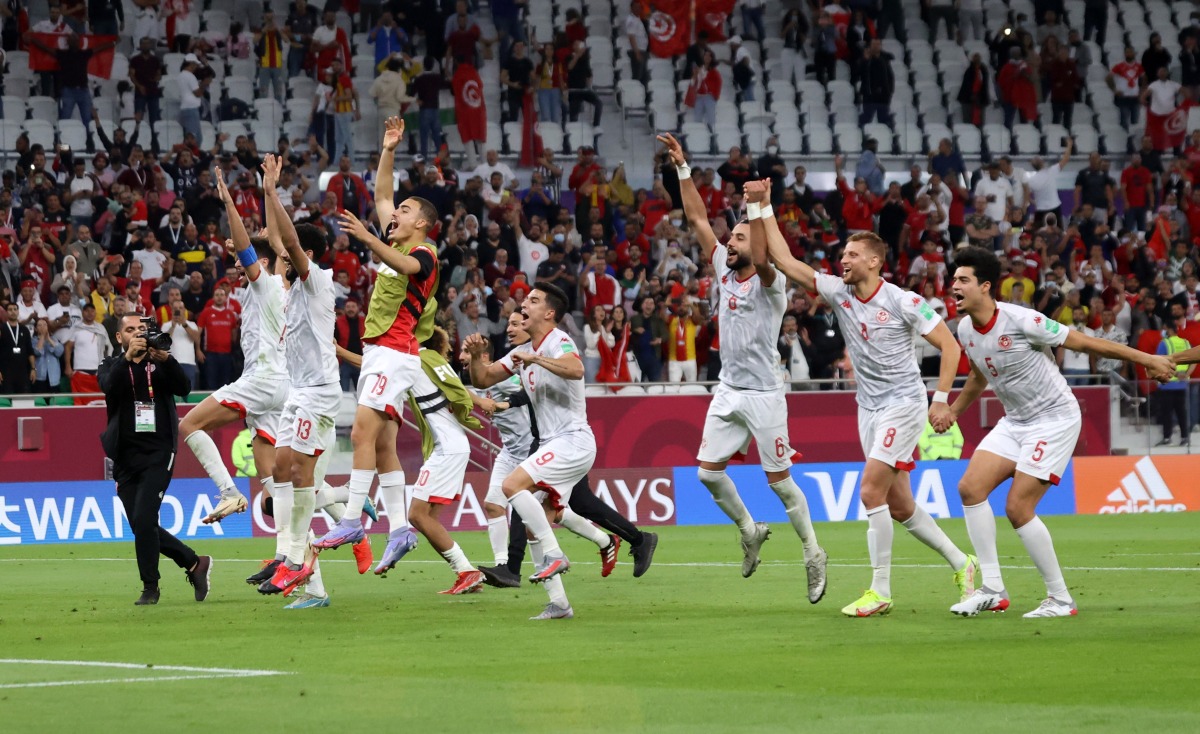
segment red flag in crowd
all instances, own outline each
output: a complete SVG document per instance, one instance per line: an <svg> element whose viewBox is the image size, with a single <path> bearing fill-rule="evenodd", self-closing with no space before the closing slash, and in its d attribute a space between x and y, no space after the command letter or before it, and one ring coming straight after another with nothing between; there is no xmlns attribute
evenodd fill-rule
<svg viewBox="0 0 1200 734"><path fill-rule="evenodd" d="M648 20L649 50L654 56L668 58L684 54L690 43L690 17L691 5L690 0L652 0L650 14Z"/></svg>
<svg viewBox="0 0 1200 734"><path fill-rule="evenodd" d="M543 143L541 137L537 132L537 119L536 106L533 101L534 95L532 90L528 90L524 93L522 116L522 144L519 163L524 167L532 167L536 161L540 158L543 151Z"/></svg>
<svg viewBox="0 0 1200 734"><path fill-rule="evenodd" d="M50 72L57 71L59 67L56 57L41 48L40 44L52 49L65 49L67 45L66 35L50 33L30 33L31 38L38 43L29 43L29 63L31 71L40 72ZM88 74L107 79L111 77L114 58L114 46L109 44L115 44L118 38L111 35L88 35L81 36L81 48L85 50L106 46L92 55L88 65Z"/></svg>
<svg viewBox="0 0 1200 734"><path fill-rule="evenodd" d="M1189 100L1180 105L1172 112L1166 115L1156 115L1147 108L1146 113L1147 118L1146 135L1151 139L1154 150L1163 151L1181 146L1185 140L1187 128L1188 109L1195 104Z"/></svg>
<svg viewBox="0 0 1200 734"><path fill-rule="evenodd" d="M481 78L473 65L464 63L459 65L452 79L452 85L455 91L455 112L461 140L465 143L475 141L484 142L486 138L487 118L485 103L483 98Z"/></svg>
<svg viewBox="0 0 1200 734"><path fill-rule="evenodd" d="M732 13L736 0L695 0L695 18L697 34L702 31L706 32L709 42L721 42L726 40L725 26L728 18Z"/></svg>

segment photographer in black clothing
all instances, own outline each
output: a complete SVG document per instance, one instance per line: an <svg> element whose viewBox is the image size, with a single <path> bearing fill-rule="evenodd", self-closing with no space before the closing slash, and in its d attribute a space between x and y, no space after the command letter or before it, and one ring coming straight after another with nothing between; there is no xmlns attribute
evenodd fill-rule
<svg viewBox="0 0 1200 734"><path fill-rule="evenodd" d="M177 441L177 417L174 396L186 397L190 391L189 382L178 362L166 350L149 346L163 346L161 333L147 334L149 320L131 314L122 317L118 325L117 342L124 351L102 362L98 372L99 384L106 398L108 424L100 439L106 454L113 462L113 476L134 536L137 562L143 586L137 605L157 604L159 597L158 555L163 553L185 571L188 582L194 587L196 601L203 601L208 595L212 557L199 555L159 525L159 511L172 475Z"/></svg>

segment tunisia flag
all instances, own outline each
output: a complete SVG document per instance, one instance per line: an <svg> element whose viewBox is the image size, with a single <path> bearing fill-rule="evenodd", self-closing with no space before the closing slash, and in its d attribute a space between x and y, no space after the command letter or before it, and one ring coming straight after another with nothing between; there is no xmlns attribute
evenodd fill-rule
<svg viewBox="0 0 1200 734"><path fill-rule="evenodd" d="M95 50L88 62L88 71L90 75L106 79L111 77L114 58L114 46L118 38L111 35L89 35L81 36L81 48ZM29 43L29 63L31 70L39 72L53 72L59 69L57 58L40 47L44 46L53 49L63 50L67 48L66 34L42 33L30 33L31 38L39 43Z"/></svg>
<svg viewBox="0 0 1200 734"><path fill-rule="evenodd" d="M703 31L707 33L708 40L712 42L721 42L726 40L726 22L732 13L736 0L696 0L695 17L697 33Z"/></svg>
<svg viewBox="0 0 1200 734"><path fill-rule="evenodd" d="M1172 112L1166 115L1156 115L1147 108L1147 114L1146 135L1151 139L1153 148L1157 151L1162 151L1182 146L1185 139L1187 128L1188 109L1195 105L1189 100L1180 105Z"/></svg>
<svg viewBox="0 0 1200 734"><path fill-rule="evenodd" d="M671 58L685 53L690 43L690 15L691 5L689 0L653 0L648 21L649 49L652 54L661 58Z"/></svg>
<svg viewBox="0 0 1200 734"><path fill-rule="evenodd" d="M471 64L463 63L458 66L452 80L452 85L455 91L455 106L456 118L461 140L465 143L475 141L483 143L486 139L487 116L485 104L482 94L482 86L481 79L475 67Z"/></svg>
<svg viewBox="0 0 1200 734"><path fill-rule="evenodd" d="M522 123L522 143L519 164L524 167L532 167L536 160L540 158L543 151L543 143L541 137L536 131L537 121L537 115L535 105L533 101L534 95L531 89L525 92L523 100Z"/></svg>

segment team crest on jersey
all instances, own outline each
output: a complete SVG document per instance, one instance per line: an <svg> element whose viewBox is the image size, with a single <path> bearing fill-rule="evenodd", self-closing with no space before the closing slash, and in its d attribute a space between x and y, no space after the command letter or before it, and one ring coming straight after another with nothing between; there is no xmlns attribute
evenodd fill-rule
<svg viewBox="0 0 1200 734"><path fill-rule="evenodd" d="M747 282L740 285L740 292L744 294L749 292L751 285L749 282Z"/></svg>
<svg viewBox="0 0 1200 734"><path fill-rule="evenodd" d="M1003 335L999 338L998 342L1000 349L1005 350L1009 349L1012 345L1012 339L1007 335Z"/></svg>
<svg viewBox="0 0 1200 734"><path fill-rule="evenodd" d="M882 324L887 323L890 319L890 315L885 310L881 310L877 312L876 319L878 323Z"/></svg>

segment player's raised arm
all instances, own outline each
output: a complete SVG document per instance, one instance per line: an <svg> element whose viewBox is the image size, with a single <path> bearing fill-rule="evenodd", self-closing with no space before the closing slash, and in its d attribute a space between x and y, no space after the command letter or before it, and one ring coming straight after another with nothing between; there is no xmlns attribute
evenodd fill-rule
<svg viewBox="0 0 1200 734"><path fill-rule="evenodd" d="M347 234L368 246L370 250L379 256L382 262L398 272L409 276L419 274L422 268L420 260L384 243L373 235L360 220L348 211L343 211L338 217L343 230Z"/></svg>
<svg viewBox="0 0 1200 734"><path fill-rule="evenodd" d="M574 353L552 358L529 351L514 351L510 356L514 363L518 365L525 363L543 367L553 374L564 379L573 380L580 380L584 379L585 372L582 360Z"/></svg>
<svg viewBox="0 0 1200 734"><path fill-rule="evenodd" d="M274 182L278 180L282 164L281 159L270 153L263 158L264 181L272 184L264 186L264 196L266 209L274 214L272 230L277 232L286 253L301 280L306 280L309 268L309 258L302 248L295 227L280 200Z"/></svg>
<svg viewBox="0 0 1200 734"><path fill-rule="evenodd" d="M707 210L691 178L691 171L688 165L681 144L670 134L665 132L657 136L657 140L665 145L668 153L678 172L681 196L685 213L690 227L695 234L701 246L704 260L710 261L717 241L707 218Z"/></svg>
<svg viewBox="0 0 1200 734"><path fill-rule="evenodd" d="M258 258L251 244L249 236L231 195L226 185L222 169L218 165L215 169L216 183L219 195L225 206L229 222L231 237L239 261L244 267L247 278L252 282L257 281L261 269L258 263Z"/></svg>
<svg viewBox="0 0 1200 734"><path fill-rule="evenodd" d="M766 237L765 242L769 259L786 277L797 282L808 292L816 292L815 271L805 263L793 257L776 219L773 210L769 205L771 192L770 179L765 179L765 200L768 204L763 207L762 221ZM757 182L748 182L748 186Z"/></svg>
<svg viewBox="0 0 1200 734"><path fill-rule="evenodd" d="M940 351L940 365L938 382L933 401L929 409L929 419L934 428L940 433L948 430L955 420L955 415L947 402L948 394L952 390L961 357L961 347L943 320L922 338Z"/></svg>
<svg viewBox="0 0 1200 734"><path fill-rule="evenodd" d="M490 347L489 341L481 334L470 334L463 342L462 349L470 355L469 372L471 383L475 388L484 389L490 387L510 377L512 373L508 368L501 363L490 363L483 358Z"/></svg>
<svg viewBox="0 0 1200 734"><path fill-rule="evenodd" d="M385 120L385 130L376 173L374 197L375 205L381 227L385 229L395 210L394 198L394 163L395 151L402 139L405 129L405 124L402 118L392 117Z"/></svg>
<svg viewBox="0 0 1200 734"><path fill-rule="evenodd" d="M763 181L748 181L743 188L747 198L747 210L751 231L750 239L752 264L763 285L768 288L775 283L776 272L767 253L767 233L762 211L765 207L771 215L773 223L773 212L770 208L769 189L769 180L765 186Z"/></svg>
<svg viewBox="0 0 1200 734"><path fill-rule="evenodd" d="M1128 361L1143 366L1149 378L1164 382L1170 381L1175 373L1175 363L1166 355L1153 355L1113 342L1086 335L1078 331L1071 330L1063 344L1065 348L1099 357Z"/></svg>
<svg viewBox="0 0 1200 734"><path fill-rule="evenodd" d="M972 361L971 364L971 371L965 384L958 396L950 407L950 411L955 421L961 416L970 405L974 403L987 387L987 378ZM938 432L944 432L948 427Z"/></svg>

